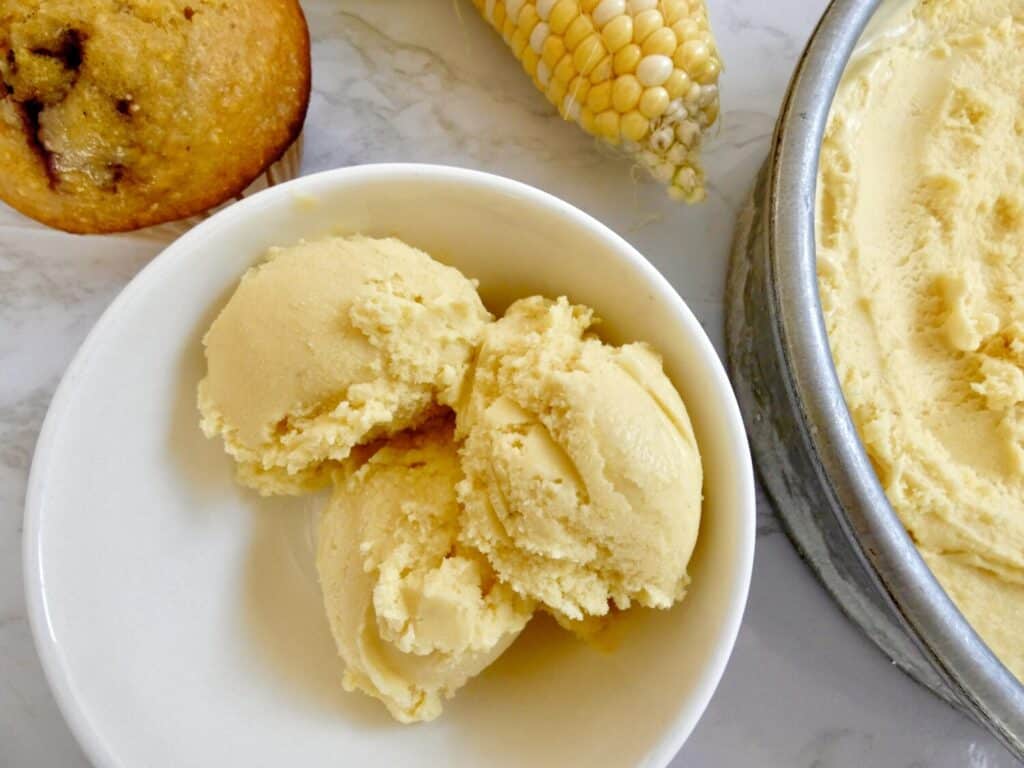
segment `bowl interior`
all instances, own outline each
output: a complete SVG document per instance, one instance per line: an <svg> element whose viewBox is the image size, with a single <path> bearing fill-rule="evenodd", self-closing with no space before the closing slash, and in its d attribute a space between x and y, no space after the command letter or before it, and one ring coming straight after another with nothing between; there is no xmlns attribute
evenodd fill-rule
<svg viewBox="0 0 1024 768"><path fill-rule="evenodd" d="M320 174L269 190L219 214L174 244L136 278L101 320L65 377L40 440L27 503L27 588L44 666L73 729L98 765L316 765L328 763L471 766L666 764L704 710L733 645L749 583L753 543L753 486L745 440L726 377L700 326L666 282L623 241L575 209L527 187L472 172L417 166L376 166ZM230 460L198 431L193 392L204 368L199 338L248 266L259 260L267 248L334 232L398 236L478 279L486 303L498 313L513 299L537 292L591 304L603 318L602 333L611 341L647 340L659 349L691 412L705 463L705 506L690 595L669 612L635 611L624 620L614 652L597 652L538 618L507 654L450 702L443 717L425 726L397 726L376 701L340 690L340 667L321 608L311 553L310 514L318 499L263 501L233 485Z"/></svg>

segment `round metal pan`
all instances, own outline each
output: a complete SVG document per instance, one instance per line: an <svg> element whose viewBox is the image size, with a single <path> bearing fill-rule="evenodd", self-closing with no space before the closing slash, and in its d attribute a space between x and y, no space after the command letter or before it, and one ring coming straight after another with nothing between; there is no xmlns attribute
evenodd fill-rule
<svg viewBox="0 0 1024 768"><path fill-rule="evenodd" d="M815 249L815 192L820 145L835 90L864 27L882 3L878 0L835 0L826 11L799 62L786 97L769 154L737 232L729 278L728 347L730 366L761 477L792 539L845 611L901 669L988 728L1017 756L1024 759L1024 688L979 638L932 575L889 504L851 421L833 365L818 296Z"/></svg>

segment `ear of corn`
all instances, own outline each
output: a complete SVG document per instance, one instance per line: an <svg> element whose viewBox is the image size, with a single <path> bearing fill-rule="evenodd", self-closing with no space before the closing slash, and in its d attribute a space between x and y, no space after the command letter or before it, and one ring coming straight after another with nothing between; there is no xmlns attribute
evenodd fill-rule
<svg viewBox="0 0 1024 768"><path fill-rule="evenodd" d="M696 202L704 198L703 174L698 160L701 138L718 117L719 105L717 80L722 66L709 26L704 0L473 0L485 19L500 33L535 84L566 119L574 121L592 135L622 147L664 184L673 198Z"/></svg>

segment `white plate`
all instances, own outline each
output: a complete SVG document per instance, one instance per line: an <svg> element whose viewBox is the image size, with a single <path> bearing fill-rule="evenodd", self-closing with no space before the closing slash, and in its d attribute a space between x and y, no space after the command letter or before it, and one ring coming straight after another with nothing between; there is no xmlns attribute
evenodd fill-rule
<svg viewBox="0 0 1024 768"><path fill-rule="evenodd" d="M50 408L36 451L26 503L25 566L30 616L42 662L65 717L91 759L100 767L419 765L471 766L665 765L688 736L718 683L736 636L750 580L754 535L753 475L739 413L719 360L696 320L665 280L626 242L578 210L537 190L486 174L432 166L361 166L306 177L256 195L216 215L173 244L137 276L103 315L68 370ZM565 294L597 308L610 341L649 340L664 354L666 367L689 406L705 462L706 501L689 597L669 612L633 611L616 652L602 653L586 647L545 621L536 621L504 657L460 692L437 722L412 727L394 724L378 702L340 689L341 668L321 609L311 552L310 500L264 501L232 484L232 465L218 442L206 441L198 431L194 391L204 367L199 339L247 267L260 259L267 247L339 231L399 236L480 280L483 297L495 312L527 293Z"/></svg>

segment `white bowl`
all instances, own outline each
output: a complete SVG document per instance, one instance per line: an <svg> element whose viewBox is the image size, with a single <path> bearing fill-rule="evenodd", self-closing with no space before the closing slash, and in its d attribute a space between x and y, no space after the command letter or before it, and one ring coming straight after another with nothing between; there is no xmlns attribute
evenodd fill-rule
<svg viewBox="0 0 1024 768"><path fill-rule="evenodd" d="M134 279L98 322L64 377L45 421L32 469L26 505L24 563L31 621L42 662L63 714L96 766L444 765L449 766L663 766L674 756L702 714L722 674L740 624L751 575L755 521L753 473L739 411L720 361L696 319L663 277L623 239L575 208L533 188L498 177L453 168L415 165L379 165L343 169L306 177L264 191L213 216L169 247ZM311 557L309 500L264 501L232 484L232 466L218 442L204 440L198 429L193 393L204 368L199 338L242 275L273 244L283 245L340 231L399 236L479 280L483 298L496 313L516 298L538 292L592 305L605 320L601 330L610 341L647 340L663 353L666 368L688 404L705 464L705 505L689 596L671 611L631 611L616 651L602 654L542 620L536 620L505 656L458 694L438 721L413 727L394 724L378 702L340 689L340 667L322 611Z"/></svg>

